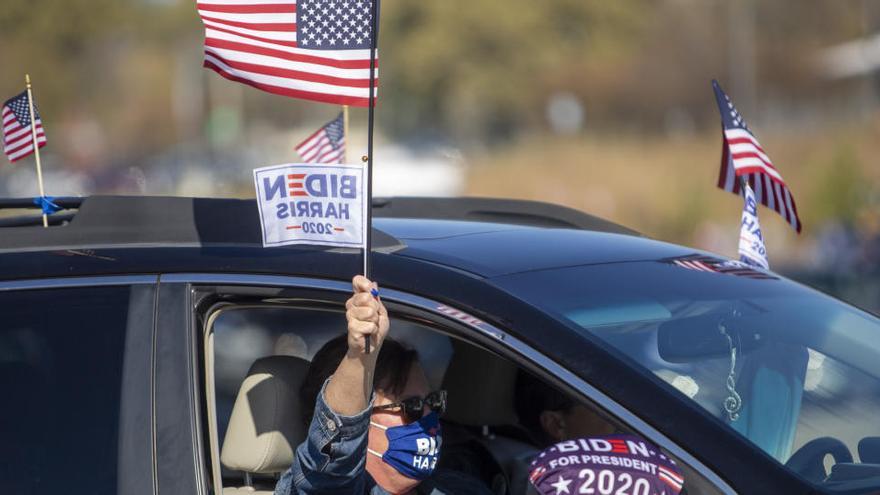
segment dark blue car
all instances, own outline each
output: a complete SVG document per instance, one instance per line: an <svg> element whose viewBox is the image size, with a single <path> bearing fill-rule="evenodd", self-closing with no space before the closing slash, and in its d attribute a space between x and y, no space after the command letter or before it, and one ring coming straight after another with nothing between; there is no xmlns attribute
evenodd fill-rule
<svg viewBox="0 0 880 495"><path fill-rule="evenodd" d="M617 431L637 434L655 443L683 469L687 494L875 493L880 491L880 319L776 275L704 252L648 239L623 227L576 211L540 203L495 200L394 198L374 201L373 274L392 317L391 336L417 349L431 385L448 390L449 409L444 416L444 462L466 464L497 494L524 493L528 462L542 446L522 414L521 384L525 380L557 392ZM343 304L362 265L360 250L313 247L262 248L255 202L244 200L99 196L57 201L67 209L54 215L48 229L36 217L6 214L30 202L10 200L1 203L0 236L0 493L269 494L304 434L296 390L311 357L327 340L345 331ZM628 493L624 487L595 487L582 480L571 493Z"/></svg>

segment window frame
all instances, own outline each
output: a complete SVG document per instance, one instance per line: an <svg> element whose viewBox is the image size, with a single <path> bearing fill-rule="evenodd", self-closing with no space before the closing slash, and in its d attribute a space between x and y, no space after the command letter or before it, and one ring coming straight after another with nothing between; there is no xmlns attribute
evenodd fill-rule
<svg viewBox="0 0 880 495"><path fill-rule="evenodd" d="M727 482L697 459L684 448L675 443L644 420L544 354L500 328L480 320L467 312L424 297L392 289L383 289L382 298L391 314L425 324L448 334L465 340L511 360L542 378L555 384L581 398L596 404L610 416L659 446L695 470L717 490L725 494L736 494ZM193 288L207 291L222 289L238 292L272 289L282 290L291 289L308 293L334 294L335 303L346 298L351 290L350 282L317 278L271 275L183 273L162 276L160 281L187 283ZM210 452L210 462L219 466L219 448L217 452ZM204 311L210 308L204 307L193 317L207 323ZM203 341L209 328L205 326L199 332ZM201 408L206 407L207 401L202 401ZM204 353L204 348L200 347L199 353ZM311 300L327 302L326 299Z"/></svg>

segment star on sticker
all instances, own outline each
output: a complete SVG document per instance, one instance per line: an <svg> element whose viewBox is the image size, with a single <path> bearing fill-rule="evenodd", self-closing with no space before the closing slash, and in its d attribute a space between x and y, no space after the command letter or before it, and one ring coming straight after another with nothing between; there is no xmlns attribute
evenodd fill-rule
<svg viewBox="0 0 880 495"><path fill-rule="evenodd" d="M564 478L560 475L555 483L550 484L556 489L556 495L560 495L562 493L570 493L568 486L571 484L572 480Z"/></svg>

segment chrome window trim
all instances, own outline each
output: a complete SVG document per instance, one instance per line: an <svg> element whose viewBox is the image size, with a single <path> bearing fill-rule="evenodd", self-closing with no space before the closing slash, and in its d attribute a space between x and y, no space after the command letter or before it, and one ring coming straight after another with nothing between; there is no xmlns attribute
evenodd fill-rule
<svg viewBox="0 0 880 495"><path fill-rule="evenodd" d="M126 285L145 284L154 284L158 283L159 279L158 275L122 275L112 276L105 276L62 277L58 278L31 279L7 281L0 281L0 291L27 290L80 287Z"/></svg>
<svg viewBox="0 0 880 495"><path fill-rule="evenodd" d="M525 358L564 381L631 427L643 436L669 452L698 472L721 492L727 494L738 493L719 476L681 447L636 415L599 390L515 337L488 323L480 321L474 323L465 318L454 318L437 310L439 306L446 306L430 299L391 289L381 289L381 295L383 299L429 312L477 331L504 345L517 354ZM263 286L289 286L347 292L351 291L351 284L345 281L287 276L236 274L179 273L160 276L160 283L173 282L184 282L196 284L213 284ZM470 316L465 312L454 308L466 316Z"/></svg>

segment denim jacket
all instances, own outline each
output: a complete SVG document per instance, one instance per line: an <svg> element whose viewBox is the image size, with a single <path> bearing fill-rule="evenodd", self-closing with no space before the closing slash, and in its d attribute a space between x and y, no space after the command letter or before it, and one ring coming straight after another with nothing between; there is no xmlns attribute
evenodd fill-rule
<svg viewBox="0 0 880 495"><path fill-rule="evenodd" d="M297 447L291 467L281 476L276 485L275 495L340 494L369 495L388 495L387 491L378 486L365 470L367 443L371 406L353 416L337 415L326 403L323 397L327 382L318 395L312 420L310 424L307 439ZM428 495L469 494L491 495L490 491L478 480L462 473L438 469L430 479L420 483L415 492Z"/></svg>

